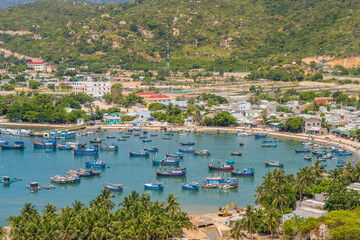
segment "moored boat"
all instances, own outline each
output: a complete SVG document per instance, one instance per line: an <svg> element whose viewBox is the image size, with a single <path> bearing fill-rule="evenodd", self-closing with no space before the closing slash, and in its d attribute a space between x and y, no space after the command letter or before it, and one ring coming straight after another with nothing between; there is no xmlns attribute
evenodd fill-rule
<svg viewBox="0 0 360 240"><path fill-rule="evenodd" d="M179 159L175 158L167 158L165 159L152 159L153 165L178 165L180 161Z"/></svg>
<svg viewBox="0 0 360 240"><path fill-rule="evenodd" d="M186 168L175 168L177 169L167 170L155 170L157 176L166 177L182 177L186 176Z"/></svg>
<svg viewBox="0 0 360 240"><path fill-rule="evenodd" d="M155 182L151 183L144 183L144 185L145 189L154 190L163 190L164 186L162 182Z"/></svg>
<svg viewBox="0 0 360 240"><path fill-rule="evenodd" d="M225 171L229 171L234 169L234 161L230 160L226 161L226 163L222 163L221 165L219 161L218 164L208 164L208 165L209 170L216 170Z"/></svg>
<svg viewBox="0 0 360 240"><path fill-rule="evenodd" d="M227 179L217 176L213 176L215 177L207 177L206 180L201 185L202 188L216 188L226 184L236 186L238 186L239 182L239 180L235 178L225 178Z"/></svg>
<svg viewBox="0 0 360 240"><path fill-rule="evenodd" d="M103 150L112 151L116 151L118 150L118 146L117 146L114 144L102 144L104 145L99 145L100 149Z"/></svg>
<svg viewBox="0 0 360 240"><path fill-rule="evenodd" d="M57 175L53 176L50 176L51 182L53 182L59 184L64 184L69 183L65 180L67 179L63 176Z"/></svg>
<svg viewBox="0 0 360 240"><path fill-rule="evenodd" d="M129 151L130 156L133 157L149 157L149 153L150 152L146 151L140 150L142 151L136 152Z"/></svg>
<svg viewBox="0 0 360 240"><path fill-rule="evenodd" d="M85 161L86 166L89 167L100 168L104 168L106 167L106 163L105 162L100 160L97 160L93 162L91 161Z"/></svg>
<svg viewBox="0 0 360 240"><path fill-rule="evenodd" d="M70 145L66 144L57 144L57 149L62 150L71 150L72 148Z"/></svg>
<svg viewBox="0 0 360 240"><path fill-rule="evenodd" d="M238 156L242 156L242 153L240 152L230 151L230 154L233 155Z"/></svg>
<svg viewBox="0 0 360 240"><path fill-rule="evenodd" d="M4 143L5 144L0 144L1 149L7 149L16 150L23 149L25 148L24 143L23 141L14 141L13 145L8 142Z"/></svg>
<svg viewBox="0 0 360 240"><path fill-rule="evenodd" d="M200 186L200 184L195 182L190 182L192 183L181 183L182 188L188 190L199 190Z"/></svg>
<svg viewBox="0 0 360 240"><path fill-rule="evenodd" d="M167 158L168 157L179 158L183 158L184 155L180 152L175 152L177 153L171 154L167 153L165 154Z"/></svg>
<svg viewBox="0 0 360 240"><path fill-rule="evenodd" d="M141 141L146 142L152 142L152 140L150 139L144 139Z"/></svg>
<svg viewBox="0 0 360 240"><path fill-rule="evenodd" d="M48 139L50 140L40 141L33 141L34 147L49 148L55 148L56 146L56 140L54 139Z"/></svg>
<svg viewBox="0 0 360 240"><path fill-rule="evenodd" d="M304 158L304 160L312 160L311 156L307 155L305 155Z"/></svg>
<svg viewBox="0 0 360 240"><path fill-rule="evenodd" d="M9 177L7 176L3 176L1 177L0 178L0 183L4 183L5 184L11 183L19 181L22 181L22 178Z"/></svg>
<svg viewBox="0 0 360 240"><path fill-rule="evenodd" d="M99 138L93 138L95 139L90 139L89 142L92 143L102 143L103 141L103 139Z"/></svg>
<svg viewBox="0 0 360 240"><path fill-rule="evenodd" d="M187 149L182 148L178 148L179 152L184 153L192 153L196 150L192 147L188 147Z"/></svg>
<svg viewBox="0 0 360 240"><path fill-rule="evenodd" d="M283 167L284 165L285 164L279 161L272 162L268 161L265 161L266 166L279 167Z"/></svg>
<svg viewBox="0 0 360 240"><path fill-rule="evenodd" d="M310 151L310 149L304 148L306 149L299 150L295 149L294 151L297 153L311 152Z"/></svg>
<svg viewBox="0 0 360 240"><path fill-rule="evenodd" d="M113 139L117 137L110 135L105 138L109 139Z"/></svg>
<svg viewBox="0 0 360 240"><path fill-rule="evenodd" d="M254 134L254 137L257 138L262 138L267 137L267 134L265 133L261 133L257 134Z"/></svg>
<svg viewBox="0 0 360 240"><path fill-rule="evenodd" d="M144 146L143 149L144 151L153 152L158 152L158 147L153 147L155 146L151 147L148 147Z"/></svg>
<svg viewBox="0 0 360 240"><path fill-rule="evenodd" d="M255 169L253 168L246 168L241 171L239 169L235 170L232 170L231 173L233 176L247 176L251 177L254 176L255 172Z"/></svg>
<svg viewBox="0 0 360 240"><path fill-rule="evenodd" d="M122 191L123 189L123 185L121 184L114 184L110 183L107 183L103 184L103 186L104 188L109 190L112 191Z"/></svg>
<svg viewBox="0 0 360 240"><path fill-rule="evenodd" d="M195 141L189 140L185 141L181 141L180 144L183 145L194 145L195 143Z"/></svg>
<svg viewBox="0 0 360 240"><path fill-rule="evenodd" d="M194 151L194 155L209 156L210 154L211 153L207 150L201 150L199 151Z"/></svg>
<svg viewBox="0 0 360 240"><path fill-rule="evenodd" d="M75 155L97 155L98 153L98 149L94 147L79 147L75 149L74 152Z"/></svg>

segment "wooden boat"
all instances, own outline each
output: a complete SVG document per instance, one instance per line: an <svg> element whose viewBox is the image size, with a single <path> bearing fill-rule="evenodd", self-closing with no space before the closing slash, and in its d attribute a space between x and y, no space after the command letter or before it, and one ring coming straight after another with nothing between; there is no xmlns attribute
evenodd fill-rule
<svg viewBox="0 0 360 240"><path fill-rule="evenodd" d="M92 175L91 172L90 172L86 170L79 169L75 170L69 170L68 173L73 174L75 174L79 176L80 177L88 177Z"/></svg>
<svg viewBox="0 0 360 240"><path fill-rule="evenodd" d="M185 141L180 142L181 145L194 145L195 143L195 141L189 140Z"/></svg>
<svg viewBox="0 0 360 240"><path fill-rule="evenodd" d="M66 144L57 144L57 149L62 150L71 150L72 148L70 145Z"/></svg>
<svg viewBox="0 0 360 240"><path fill-rule="evenodd" d="M195 155L208 156L210 155L210 152L207 150L203 150L199 151L194 151L194 153Z"/></svg>
<svg viewBox="0 0 360 240"><path fill-rule="evenodd" d="M218 164L208 164L209 171L210 170L215 170L226 171L230 171L234 169L234 161L230 160L228 161L225 162L227 163L220 164L218 161Z"/></svg>
<svg viewBox="0 0 360 240"><path fill-rule="evenodd" d="M71 178L71 182L75 183L79 183L81 180L79 175L72 173L68 173L65 175L65 179L66 178L70 180Z"/></svg>
<svg viewBox="0 0 360 240"><path fill-rule="evenodd" d="M140 136L140 133L134 133L133 136Z"/></svg>
<svg viewBox="0 0 360 240"><path fill-rule="evenodd" d="M230 151L230 154L233 155L238 156L242 156L242 154L243 153L239 152Z"/></svg>
<svg viewBox="0 0 360 240"><path fill-rule="evenodd" d="M239 132L235 134L238 136L244 137L248 136L250 136L252 135L244 132Z"/></svg>
<svg viewBox="0 0 360 240"><path fill-rule="evenodd" d="M103 141L104 140L100 138L96 138L94 139L90 139L89 142L92 143L102 143Z"/></svg>
<svg viewBox="0 0 360 240"><path fill-rule="evenodd" d="M218 188L221 190L233 189L237 187L237 186L226 184L221 186Z"/></svg>
<svg viewBox="0 0 360 240"><path fill-rule="evenodd" d="M0 177L0 183L7 184L19 181L22 181L22 178L18 178L5 176L1 176L3 177Z"/></svg>
<svg viewBox="0 0 360 240"><path fill-rule="evenodd" d="M274 141L272 140L263 140L263 143L272 143Z"/></svg>
<svg viewBox="0 0 360 240"><path fill-rule="evenodd" d="M95 175L99 175L103 172L91 169L86 170L89 171L91 175L91 176ZM83 170L85 169L80 169Z"/></svg>
<svg viewBox="0 0 360 240"><path fill-rule="evenodd" d="M143 133L144 135L148 133L148 131L144 130Z"/></svg>
<svg viewBox="0 0 360 240"><path fill-rule="evenodd" d="M226 184L236 186L238 186L239 182L239 180L235 178L225 178L227 179L217 176L213 177L207 177L206 180L201 185L202 188L216 188Z"/></svg>
<svg viewBox="0 0 360 240"><path fill-rule="evenodd" d="M55 148L56 146L56 140L54 139L51 139L47 140L38 142L40 141L33 141L34 147L47 148Z"/></svg>
<svg viewBox="0 0 360 240"><path fill-rule="evenodd" d="M56 176L50 176L51 182L53 182L59 184L65 184L69 182L67 182L65 177L58 175L54 175Z"/></svg>
<svg viewBox="0 0 360 240"><path fill-rule="evenodd" d="M144 139L141 141L146 142L152 142L152 140L150 139Z"/></svg>
<svg viewBox="0 0 360 240"><path fill-rule="evenodd" d="M127 139L125 138L118 138L117 141L127 141Z"/></svg>
<svg viewBox="0 0 360 240"><path fill-rule="evenodd" d="M171 154L167 153L165 154L167 158L168 157L179 158L183 158L184 155L180 152L175 152L177 153Z"/></svg>
<svg viewBox="0 0 360 240"><path fill-rule="evenodd" d="M158 152L158 147L153 147L155 146L151 147L145 147L147 146L143 147L144 152L145 151L152 152Z"/></svg>
<svg viewBox="0 0 360 240"><path fill-rule="evenodd" d="M168 137L164 136L163 139L168 140L172 139L170 138L172 137Z"/></svg>
<svg viewBox="0 0 360 240"><path fill-rule="evenodd" d="M144 185L145 189L154 190L163 190L164 186L162 182L155 182L151 183L145 183Z"/></svg>
<svg viewBox="0 0 360 240"><path fill-rule="evenodd" d="M151 133L150 135L151 137L158 136L158 134Z"/></svg>
<svg viewBox="0 0 360 240"><path fill-rule="evenodd" d="M149 152L145 151L135 152L129 151L130 157L149 157Z"/></svg>
<svg viewBox="0 0 360 240"><path fill-rule="evenodd" d="M139 139L147 139L147 136L140 136Z"/></svg>
<svg viewBox="0 0 360 240"><path fill-rule="evenodd" d="M123 185L121 184L114 184L110 183L107 183L103 184L103 186L104 188L109 190L112 191L122 191L123 189Z"/></svg>
<svg viewBox="0 0 360 240"><path fill-rule="evenodd" d="M257 138L262 138L267 137L267 134L264 133L260 134L262 133L258 134L254 134L254 137Z"/></svg>
<svg viewBox="0 0 360 240"><path fill-rule="evenodd" d="M239 169L235 170L232 170L231 173L233 176L244 176L253 177L255 173L255 169L253 168L247 168L245 169L241 170L243 171L239 171Z"/></svg>
<svg viewBox="0 0 360 240"><path fill-rule="evenodd" d="M180 161L179 159L173 158L167 158L165 159L152 159L153 165L178 165Z"/></svg>
<svg viewBox="0 0 360 240"><path fill-rule="evenodd" d="M107 145L109 144L105 144L103 145L99 145L99 146L101 150L112 151L116 151L118 150L118 146L114 145L115 144L111 144Z"/></svg>
<svg viewBox="0 0 360 240"><path fill-rule="evenodd" d="M23 141L15 141L13 142L15 143L11 144L7 142L3 144L0 144L1 149L8 150L16 150L23 149L25 148L24 143Z"/></svg>
<svg viewBox="0 0 360 240"><path fill-rule="evenodd" d="M213 189L218 188L218 185L211 184L203 182L201 185L201 188L204 189Z"/></svg>
<svg viewBox="0 0 360 240"><path fill-rule="evenodd" d="M163 170L155 170L157 176L166 177L182 177L186 176L186 168L176 168L178 169L170 170L171 171Z"/></svg>
<svg viewBox="0 0 360 240"><path fill-rule="evenodd" d="M117 137L110 135L106 137L108 138L106 139L113 139Z"/></svg>
<svg viewBox="0 0 360 240"><path fill-rule="evenodd" d="M0 139L0 144L4 144L8 142L7 140L3 138L4 139Z"/></svg>
<svg viewBox="0 0 360 240"><path fill-rule="evenodd" d="M239 143L239 146L244 146L244 143Z"/></svg>
<svg viewBox="0 0 360 240"><path fill-rule="evenodd" d="M106 166L105 162L101 161L102 160L98 160L93 162L89 161L85 161L86 166L88 167L101 168L105 168Z"/></svg>
<svg viewBox="0 0 360 240"><path fill-rule="evenodd" d="M275 147L273 148L277 147L277 144L263 144L262 147L268 147L266 148Z"/></svg>
<svg viewBox="0 0 360 240"><path fill-rule="evenodd" d="M285 164L278 161L275 162L265 161L266 166L277 167L283 167L284 165Z"/></svg>
<svg viewBox="0 0 360 240"><path fill-rule="evenodd" d="M192 147L188 147L187 149L182 148L178 148L179 152L184 153L192 153L196 150Z"/></svg>
<svg viewBox="0 0 360 240"><path fill-rule="evenodd" d="M294 151L297 153L311 152L310 151L310 150L306 148L305 149L299 150L295 149Z"/></svg>
<svg viewBox="0 0 360 240"><path fill-rule="evenodd" d="M125 136L121 136L121 138L125 139L131 137L127 135L123 135Z"/></svg>
<svg viewBox="0 0 360 240"><path fill-rule="evenodd" d="M311 156L307 155L305 155L304 158L304 160L312 160Z"/></svg>
<svg viewBox="0 0 360 240"><path fill-rule="evenodd" d="M195 182L190 182L192 183L181 183L182 189L191 190L199 190L200 186L200 184Z"/></svg>
<svg viewBox="0 0 360 240"><path fill-rule="evenodd" d="M352 155L352 152L346 151L348 152L344 151L340 151L342 152L338 152L337 155L340 156L347 156Z"/></svg>
<svg viewBox="0 0 360 240"><path fill-rule="evenodd" d="M97 155L98 153L98 149L96 148L91 148L79 147L74 150L74 154L77 155Z"/></svg>

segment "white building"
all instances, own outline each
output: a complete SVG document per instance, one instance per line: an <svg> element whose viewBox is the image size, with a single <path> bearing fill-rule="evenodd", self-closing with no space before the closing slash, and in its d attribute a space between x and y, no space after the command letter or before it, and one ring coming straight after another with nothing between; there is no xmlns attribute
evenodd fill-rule
<svg viewBox="0 0 360 240"><path fill-rule="evenodd" d="M65 84L69 86L72 86L74 94L75 93L84 93L88 95L90 95L96 98L99 98L104 96L105 94L110 93L111 89L111 83L109 82L87 82L79 81L77 82L66 82Z"/></svg>
<svg viewBox="0 0 360 240"><path fill-rule="evenodd" d="M246 111L251 109L251 104L249 102L245 101L240 101L236 103L231 103L230 108L231 106L231 109L236 111L237 112Z"/></svg>
<svg viewBox="0 0 360 240"><path fill-rule="evenodd" d="M35 71L45 72L47 68L46 69L46 65L45 62L29 62L28 61L27 66L30 67L34 68Z"/></svg>

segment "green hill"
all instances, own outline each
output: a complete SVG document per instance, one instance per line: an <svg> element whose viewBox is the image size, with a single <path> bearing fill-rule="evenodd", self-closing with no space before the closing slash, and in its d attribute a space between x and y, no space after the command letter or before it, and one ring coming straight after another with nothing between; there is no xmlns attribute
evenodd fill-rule
<svg viewBox="0 0 360 240"><path fill-rule="evenodd" d="M20 36L0 35L3 46L17 52L36 57L40 56L51 62L59 63L67 57L72 64L79 65L84 63L118 64L128 68L157 68L165 66L166 42L170 43L172 69L203 67L209 70L250 70L262 65L272 65L288 63L303 57L330 54L341 57L345 56L356 55L360 52L359 38L360 32L360 1L356 0L311 0L161 0L139 0L123 4L109 4L102 6L79 6L69 3L53 1L40 2L18 6L0 11L0 30L28 30L42 37L37 40L32 34Z"/></svg>

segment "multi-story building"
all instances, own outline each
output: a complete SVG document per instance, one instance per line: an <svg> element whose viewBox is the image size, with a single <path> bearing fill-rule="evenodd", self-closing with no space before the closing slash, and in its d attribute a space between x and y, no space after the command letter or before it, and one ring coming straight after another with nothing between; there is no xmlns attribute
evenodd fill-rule
<svg viewBox="0 0 360 240"><path fill-rule="evenodd" d="M29 62L28 61L27 66L30 67L34 68L35 71L45 72L47 70L45 62Z"/></svg>
<svg viewBox="0 0 360 240"><path fill-rule="evenodd" d="M93 96L95 98L100 98L104 96L105 94L110 93L111 89L111 83L109 82L97 82L85 81L87 82L81 81L77 81L79 82L66 82L65 84L69 86L72 86L74 94L75 93L85 93L85 94Z"/></svg>
<svg viewBox="0 0 360 240"><path fill-rule="evenodd" d="M327 129L321 127L321 119L319 118L314 117L310 118L304 118L303 121L304 131L306 134L317 135L323 135L328 133Z"/></svg>
<svg viewBox="0 0 360 240"><path fill-rule="evenodd" d="M169 96L165 95L151 95L147 97L146 96L145 100L147 104L158 103L164 103L171 102L171 98Z"/></svg>

